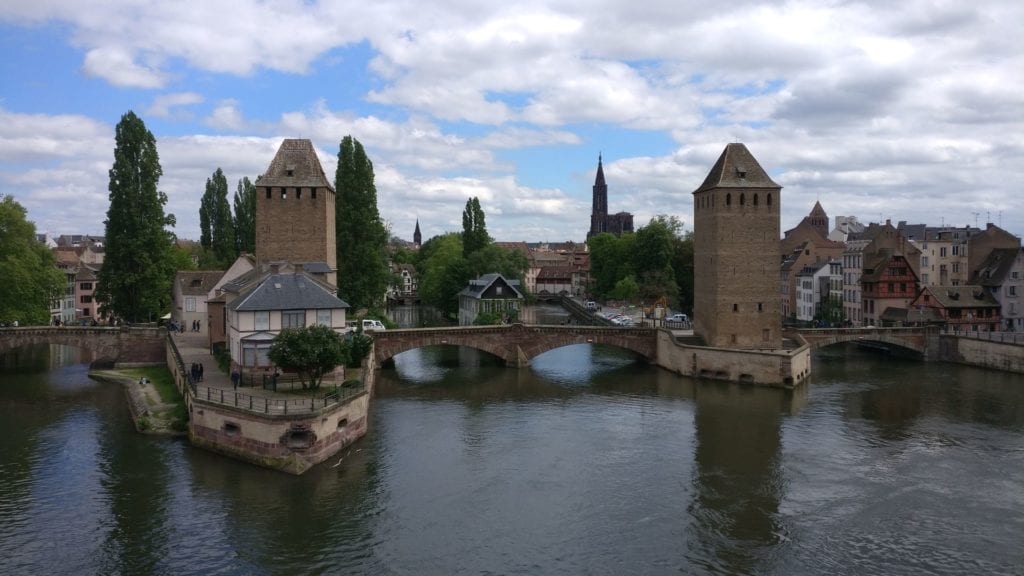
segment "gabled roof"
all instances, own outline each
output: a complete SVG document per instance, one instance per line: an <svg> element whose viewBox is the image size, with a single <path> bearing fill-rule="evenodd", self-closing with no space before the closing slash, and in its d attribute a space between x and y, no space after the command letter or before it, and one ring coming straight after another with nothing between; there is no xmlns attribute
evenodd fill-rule
<svg viewBox="0 0 1024 576"><path fill-rule="evenodd" d="M510 287L518 298L523 298L523 294L519 290L519 281L515 279L505 279L500 273L490 273L481 276L476 279L471 279L468 286L460 292L459 296L463 295L478 299L495 283L501 282Z"/></svg>
<svg viewBox="0 0 1024 576"><path fill-rule="evenodd" d="M1001 286L1007 278L1020 250L1013 248L998 248L992 250L983 263L972 274L970 282L981 286L992 287Z"/></svg>
<svg viewBox="0 0 1024 576"><path fill-rule="evenodd" d="M976 285L961 285L957 286L927 286L923 288L922 293L915 301L916 304L923 304L923 294L929 293L934 301L944 308L973 308L986 307L999 308L1000 304L995 299L984 287Z"/></svg>
<svg viewBox="0 0 1024 576"><path fill-rule="evenodd" d="M779 185L772 180L749 151L743 143L730 143L726 147L700 187L694 192L700 192L715 188L769 188L782 189Z"/></svg>
<svg viewBox="0 0 1024 576"><path fill-rule="evenodd" d="M203 295L208 294L213 287L223 276L225 271L220 270L216 271L180 271L176 273L175 281L178 285L182 293L186 295Z"/></svg>
<svg viewBox="0 0 1024 576"><path fill-rule="evenodd" d="M571 279L577 268L573 266L544 266L539 270L537 277L538 281L553 279Z"/></svg>
<svg viewBox="0 0 1024 576"><path fill-rule="evenodd" d="M229 305L229 309L239 311L292 310L317 309L330 309L349 308L349 304L336 297L328 287L304 272L269 274L254 287L245 291Z"/></svg>
<svg viewBox="0 0 1024 576"><path fill-rule="evenodd" d="M260 186L307 187L326 187L333 191L333 187L324 172L312 143L309 139L284 139L275 156L265 173L257 178L256 184Z"/></svg>

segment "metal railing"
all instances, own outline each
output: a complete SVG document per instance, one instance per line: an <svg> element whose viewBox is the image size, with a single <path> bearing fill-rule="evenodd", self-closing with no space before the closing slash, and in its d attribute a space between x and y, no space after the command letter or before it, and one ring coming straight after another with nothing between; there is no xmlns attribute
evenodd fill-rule
<svg viewBox="0 0 1024 576"><path fill-rule="evenodd" d="M1014 332L1005 332L1001 331L993 332L960 330L948 327L942 330L942 335L947 335L975 339L1008 344L1024 345L1024 333Z"/></svg>
<svg viewBox="0 0 1024 576"><path fill-rule="evenodd" d="M212 403L270 415L296 415L316 413L332 406L343 402L364 392L364 386L360 383L352 386L334 386L314 396L291 398L269 397L242 392L232 389L217 387L197 386L194 399L198 401Z"/></svg>

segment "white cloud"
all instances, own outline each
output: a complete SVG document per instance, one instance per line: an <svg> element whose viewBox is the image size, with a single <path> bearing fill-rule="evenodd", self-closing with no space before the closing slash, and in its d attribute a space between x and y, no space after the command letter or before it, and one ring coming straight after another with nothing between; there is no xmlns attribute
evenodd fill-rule
<svg viewBox="0 0 1024 576"><path fill-rule="evenodd" d="M134 52L115 46L100 47L87 51L83 65L83 70L89 75L104 79L117 87L159 88L163 86L166 81L166 76L157 69L136 63Z"/></svg>
<svg viewBox="0 0 1024 576"><path fill-rule="evenodd" d="M170 117L175 111L171 109L202 103L204 99L200 94L193 92L180 92L157 96L146 112L151 116L162 117Z"/></svg>

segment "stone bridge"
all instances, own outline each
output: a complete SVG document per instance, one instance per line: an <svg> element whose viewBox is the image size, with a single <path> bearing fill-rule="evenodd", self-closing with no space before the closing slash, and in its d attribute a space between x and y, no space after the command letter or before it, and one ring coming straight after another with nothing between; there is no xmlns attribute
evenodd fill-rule
<svg viewBox="0 0 1024 576"><path fill-rule="evenodd" d="M378 365L402 352L426 346L439 345L452 345L465 346L487 352L504 360L508 366L525 367L534 357L556 348L576 344L589 343L610 345L632 351L653 363L657 358L657 330L653 328L599 327L571 325L566 326L528 325L517 323L509 325L386 330L372 333L374 341L374 360Z"/></svg>
<svg viewBox="0 0 1024 576"><path fill-rule="evenodd" d="M24 327L0 329L0 354L24 346L40 344L60 344L90 350L94 355L94 363L111 363L116 366L146 365L165 363L166 333L163 328L153 327L93 327L64 326L60 327Z"/></svg>
<svg viewBox="0 0 1024 576"><path fill-rule="evenodd" d="M929 339L938 337L939 328L911 327L896 327L892 328L836 328L791 330L784 333L788 336L798 335L813 348L818 348L847 342L872 343L903 348L927 356L929 349Z"/></svg>

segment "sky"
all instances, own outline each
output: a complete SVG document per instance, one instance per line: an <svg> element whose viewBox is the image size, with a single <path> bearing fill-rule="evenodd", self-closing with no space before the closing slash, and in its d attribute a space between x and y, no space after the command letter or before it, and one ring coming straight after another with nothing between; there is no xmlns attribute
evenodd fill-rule
<svg viewBox="0 0 1024 576"><path fill-rule="evenodd" d="M199 203L208 177L219 167L226 173L232 197L240 179L264 173L283 138L310 138L332 182L340 140L348 134L361 141L374 165L380 214L395 236L410 240L418 218L424 238L461 229L461 213L469 197L479 197L491 237L506 241L583 241L587 232L598 157L603 157L610 212L632 211L637 228L659 214L675 215L692 230L692 196L728 142L743 142L782 189L782 230L794 227L819 200L830 216L856 216L860 221L984 227L990 221L1019 236L1024 230L1019 194L1024 173L1024 3L1019 0L714 2L683 0L588 0L493 2L470 0L341 2L310 0L207 0L196 2L108 0L0 0L0 195L13 195L42 233L103 235L116 123L131 109L156 137L163 173L160 183L179 238L199 239Z"/></svg>

